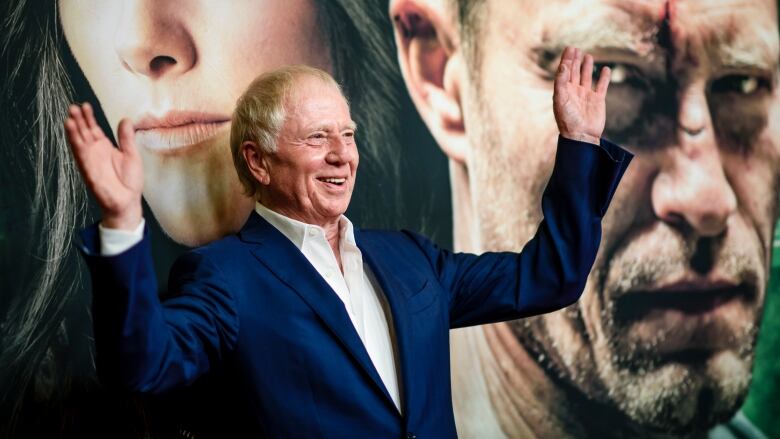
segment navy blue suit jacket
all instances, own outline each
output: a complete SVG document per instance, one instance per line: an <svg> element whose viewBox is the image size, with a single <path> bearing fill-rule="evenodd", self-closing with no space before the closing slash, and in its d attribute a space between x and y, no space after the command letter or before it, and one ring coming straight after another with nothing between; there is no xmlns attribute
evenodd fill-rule
<svg viewBox="0 0 780 439"><path fill-rule="evenodd" d="M339 298L300 252L288 239L254 212L240 232L187 253L176 262L170 274L170 290L179 294L159 302L148 238L120 255L101 258L95 226L83 232L83 251L90 267L93 285L93 310L99 374L104 381L135 391L159 393L183 387L207 378L233 401L211 400L214 406L231 403L240 410L237 422L273 437L456 437L451 400L448 331L452 328L502 321L556 310L575 302L580 296L600 243L601 218L632 156L613 144L592 145L561 139L557 153L555 167L542 199L544 218L536 234L520 253L457 254L440 249L424 238L411 232L356 231L356 240L389 305L397 344L397 361L403 413L399 414L371 361Z"/></svg>

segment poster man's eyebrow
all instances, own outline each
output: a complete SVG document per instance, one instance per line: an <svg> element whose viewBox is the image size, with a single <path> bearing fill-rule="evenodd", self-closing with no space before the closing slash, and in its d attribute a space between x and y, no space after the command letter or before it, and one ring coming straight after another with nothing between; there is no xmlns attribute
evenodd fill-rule
<svg viewBox="0 0 780 439"><path fill-rule="evenodd" d="M647 30L643 32L632 25L616 24L614 20L610 20L605 17L600 20L603 24L599 23L595 26L593 21L582 20L574 24L545 32L541 43L532 49L537 54L539 64L548 64L557 60L565 47L570 46L575 46L587 52L608 51L623 53L627 55L646 56L653 50L654 46L650 40L642 36L648 34Z"/></svg>
<svg viewBox="0 0 780 439"><path fill-rule="evenodd" d="M758 34L754 31L749 35L742 37L736 36L726 42L720 41L712 41L712 51L716 57L717 61L722 67L736 69L752 69L759 68L769 70L775 70L778 66L778 42L776 33L770 33Z"/></svg>

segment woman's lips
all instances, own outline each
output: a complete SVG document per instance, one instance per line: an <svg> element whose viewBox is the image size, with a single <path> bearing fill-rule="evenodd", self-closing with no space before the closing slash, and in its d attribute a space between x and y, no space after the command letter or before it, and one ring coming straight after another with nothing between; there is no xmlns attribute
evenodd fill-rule
<svg viewBox="0 0 780 439"><path fill-rule="evenodd" d="M230 117L225 115L193 112L170 112L161 118L150 116L145 116L134 122L137 144L147 149L163 153L176 151L189 146L198 144L214 136L230 124Z"/></svg>

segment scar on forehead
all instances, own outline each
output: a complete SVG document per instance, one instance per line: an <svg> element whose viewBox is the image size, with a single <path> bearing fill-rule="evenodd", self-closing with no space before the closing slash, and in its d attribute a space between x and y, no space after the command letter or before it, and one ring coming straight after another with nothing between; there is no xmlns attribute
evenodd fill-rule
<svg viewBox="0 0 780 439"><path fill-rule="evenodd" d="M675 9L675 0L667 0L661 5L658 16L659 22L659 31L657 35L657 41L660 47L670 50L673 50L673 21L675 14L674 7Z"/></svg>
<svg viewBox="0 0 780 439"><path fill-rule="evenodd" d="M659 10L658 17L659 21L670 20L672 15L674 11L673 10L676 6L676 0L666 0L660 5Z"/></svg>

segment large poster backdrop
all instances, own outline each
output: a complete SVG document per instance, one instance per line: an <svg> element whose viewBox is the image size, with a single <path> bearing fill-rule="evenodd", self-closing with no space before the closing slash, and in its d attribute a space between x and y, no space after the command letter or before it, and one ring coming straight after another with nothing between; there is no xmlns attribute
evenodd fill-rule
<svg viewBox="0 0 780 439"><path fill-rule="evenodd" d="M470 252L520 250L540 222L540 194L552 169L557 133L551 106L553 71L564 46L577 45L613 69L605 136L638 152L604 220L602 246L582 299L567 310L531 319L454 331L451 337L454 408L461 437L630 437L661 433L685 437L702 433L779 437L780 360L780 291L776 234L780 172L780 115L778 14L775 0L583 1L528 0L242 1L6 0L2 6L2 141L0 173L0 436L47 437L93 434L117 436L175 435L187 428L187 407L166 399L123 396L100 387L94 373L88 282L72 242L79 227L98 219L71 160L61 128L69 102L91 101L107 133L125 116L135 121L145 169L145 215L150 225L162 295L166 295L167 269L179 253L239 228L253 204L241 194L227 144L227 130L235 99L256 75L285 64L304 63L330 70L343 85L360 130L361 169L349 216L360 226L405 227L426 233L443 246ZM196 127L183 132L169 128L189 124Z"/></svg>

